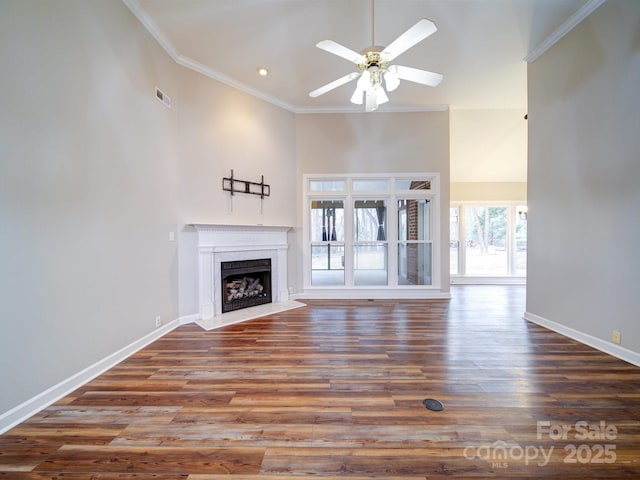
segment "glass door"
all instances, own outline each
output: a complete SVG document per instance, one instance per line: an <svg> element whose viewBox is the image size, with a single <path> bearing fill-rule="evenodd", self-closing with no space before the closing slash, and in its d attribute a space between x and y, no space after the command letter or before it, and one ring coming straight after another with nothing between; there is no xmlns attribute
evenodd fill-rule
<svg viewBox="0 0 640 480"><path fill-rule="evenodd" d="M353 261L354 285L358 286L373 285L388 285L388 253L387 230L387 200L354 200L353 229L354 241L353 248L354 256Z"/></svg>
<svg viewBox="0 0 640 480"><path fill-rule="evenodd" d="M397 201L398 227L398 285L432 285L432 251L431 202L427 199L402 199Z"/></svg>
<svg viewBox="0 0 640 480"><path fill-rule="evenodd" d="M315 286L333 286L345 284L344 207L344 200L312 200L310 218L311 252L311 284Z"/></svg>

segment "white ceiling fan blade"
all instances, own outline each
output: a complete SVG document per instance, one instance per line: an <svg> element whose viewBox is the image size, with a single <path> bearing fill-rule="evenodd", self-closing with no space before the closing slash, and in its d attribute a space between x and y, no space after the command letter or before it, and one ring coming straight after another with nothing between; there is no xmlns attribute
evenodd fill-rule
<svg viewBox="0 0 640 480"><path fill-rule="evenodd" d="M427 19L422 19L402 34L381 52L381 57L387 61L391 61L404 52L425 38L437 31L436 25L431 21Z"/></svg>
<svg viewBox="0 0 640 480"><path fill-rule="evenodd" d="M388 70L396 74L398 78L409 81L429 86L436 87L443 79L443 74L397 65L390 66Z"/></svg>
<svg viewBox="0 0 640 480"><path fill-rule="evenodd" d="M361 74L358 72L353 72L323 86L309 93L309 96L315 98L336 88L347 83L356 78Z"/></svg>
<svg viewBox="0 0 640 480"><path fill-rule="evenodd" d="M362 63L366 63L366 58L362 55L331 40L324 40L319 42L316 46L321 49L341 57L352 62L356 64Z"/></svg>

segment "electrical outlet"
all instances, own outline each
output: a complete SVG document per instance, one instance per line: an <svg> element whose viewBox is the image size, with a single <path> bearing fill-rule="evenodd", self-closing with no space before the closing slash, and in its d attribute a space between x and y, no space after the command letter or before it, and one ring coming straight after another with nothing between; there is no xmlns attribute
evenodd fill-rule
<svg viewBox="0 0 640 480"><path fill-rule="evenodd" d="M611 341L616 344L621 344L621 333L618 331L613 330L611 334Z"/></svg>
<svg viewBox="0 0 640 480"><path fill-rule="evenodd" d="M161 318L160 316L156 316L155 321L155 327L157 328L161 326L162 324Z"/></svg>

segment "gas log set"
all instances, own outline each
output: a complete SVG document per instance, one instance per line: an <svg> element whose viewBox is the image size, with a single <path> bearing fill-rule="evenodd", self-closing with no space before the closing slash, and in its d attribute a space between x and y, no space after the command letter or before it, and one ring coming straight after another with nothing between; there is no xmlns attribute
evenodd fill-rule
<svg viewBox="0 0 640 480"><path fill-rule="evenodd" d="M264 287L261 283L259 278L244 277L239 279L227 280L226 287L226 301L230 302L234 300L251 297L266 296L266 293L263 293Z"/></svg>
<svg viewBox="0 0 640 480"><path fill-rule="evenodd" d="M271 281L271 259L264 259L237 260L220 263L221 275L220 289L221 293L222 313L272 302Z"/></svg>

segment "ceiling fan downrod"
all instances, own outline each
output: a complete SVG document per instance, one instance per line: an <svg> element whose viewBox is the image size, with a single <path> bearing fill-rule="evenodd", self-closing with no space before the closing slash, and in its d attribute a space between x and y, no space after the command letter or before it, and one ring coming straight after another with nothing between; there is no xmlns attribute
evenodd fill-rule
<svg viewBox="0 0 640 480"><path fill-rule="evenodd" d="M371 0L371 47L373 48L375 45L375 8L374 4L375 0Z"/></svg>

